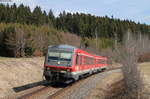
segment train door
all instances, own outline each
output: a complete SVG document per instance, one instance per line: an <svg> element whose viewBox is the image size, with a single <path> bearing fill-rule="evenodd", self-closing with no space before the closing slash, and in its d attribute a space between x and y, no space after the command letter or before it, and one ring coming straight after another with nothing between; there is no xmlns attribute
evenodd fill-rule
<svg viewBox="0 0 150 99"><path fill-rule="evenodd" d="M81 71L82 69L82 67L83 63L82 65L83 61L83 57L82 59L83 56L78 53L77 52L76 61L76 67L75 65L76 71Z"/></svg>

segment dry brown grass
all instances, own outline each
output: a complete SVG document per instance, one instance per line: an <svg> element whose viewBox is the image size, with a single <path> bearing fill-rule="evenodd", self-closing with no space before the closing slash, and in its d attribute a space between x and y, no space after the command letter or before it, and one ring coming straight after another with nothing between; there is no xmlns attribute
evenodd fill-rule
<svg viewBox="0 0 150 99"><path fill-rule="evenodd" d="M130 96L130 98L126 95L127 93L126 94L126 89L124 84L123 77L121 74L117 73L114 73L112 74L107 77L103 79L102 80L92 92L88 99L133 99L133 98L135 99L136 97L134 94L132 98ZM141 67L139 68L141 72L144 76L141 77L144 77L143 83L144 83L143 96L141 99L150 99L150 76L149 78L150 72L150 62L144 62L146 63L141 63L137 65ZM112 65L117 65L115 64L114 64Z"/></svg>
<svg viewBox="0 0 150 99"><path fill-rule="evenodd" d="M145 53L149 52L150 48L150 43L149 45L150 40L145 36L141 35L141 33L138 35L133 35L129 30L124 37L124 39L121 47L117 45L116 46L115 51L116 51L115 55L117 60L123 65L122 68L123 75L124 77L122 87L120 87L121 90L119 91L123 91L119 94L121 95L118 94L118 97L131 99L141 99L143 96L142 92L143 92L144 87L143 83L143 79L138 68L137 63L138 65L138 60L139 56ZM115 92L115 87L113 92ZM121 89L122 88L124 89Z"/></svg>
<svg viewBox="0 0 150 99"><path fill-rule="evenodd" d="M96 88L92 90L91 94L86 98L89 99L106 99L109 95L108 91L109 91L112 85L113 84L118 82L123 79L122 73L121 72L117 72L115 73L111 73L113 74L109 75L103 79L101 81L99 84L98 83Z"/></svg>
<svg viewBox="0 0 150 99"><path fill-rule="evenodd" d="M150 62L143 62L145 63L141 63L139 64L141 72L145 74L146 75L150 75Z"/></svg>
<svg viewBox="0 0 150 99"><path fill-rule="evenodd" d="M150 75L149 77L150 73L150 62L146 62L139 64L140 68L139 66L142 76L143 74L144 87L144 91L143 92L145 97L148 97L146 98L150 99Z"/></svg>
<svg viewBox="0 0 150 99"><path fill-rule="evenodd" d="M42 76L43 66L44 59L43 57L31 58L7 58L1 57L0 60L0 98L4 96L10 95L14 93L13 89L11 88L15 87L30 83L35 82L41 80L42 80Z"/></svg>
<svg viewBox="0 0 150 99"><path fill-rule="evenodd" d="M123 80L120 81L116 82L115 82L110 86L108 91L105 93L107 93L106 95L106 99L137 99L137 95L136 97L135 94L131 93L129 98L128 94L128 90L126 90L125 86L126 86ZM143 82L144 83L143 90L141 94L142 94L142 98L140 96L139 99L149 99L150 99L150 76L149 78L150 72L150 62L146 62L144 63L138 64L140 71L143 76L141 77L144 77Z"/></svg>

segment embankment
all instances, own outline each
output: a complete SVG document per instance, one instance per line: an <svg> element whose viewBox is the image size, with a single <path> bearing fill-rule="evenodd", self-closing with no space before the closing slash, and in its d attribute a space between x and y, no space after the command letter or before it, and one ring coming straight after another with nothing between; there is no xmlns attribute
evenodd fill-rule
<svg viewBox="0 0 150 99"><path fill-rule="evenodd" d="M13 87L15 87L23 85L34 82L42 80L42 74L44 61L44 57L38 57L34 58L0 58L0 98L6 96L10 95L14 93Z"/></svg>

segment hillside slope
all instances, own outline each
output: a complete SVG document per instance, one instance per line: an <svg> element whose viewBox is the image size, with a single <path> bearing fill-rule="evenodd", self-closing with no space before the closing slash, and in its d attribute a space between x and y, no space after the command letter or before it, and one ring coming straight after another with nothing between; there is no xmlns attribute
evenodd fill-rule
<svg viewBox="0 0 150 99"><path fill-rule="evenodd" d="M4 96L10 95L14 93L13 89L11 88L15 87L30 83L42 80L42 73L43 69L44 59L43 57L40 57L36 58L17 58L19 59L13 58L0 58L0 98Z"/></svg>

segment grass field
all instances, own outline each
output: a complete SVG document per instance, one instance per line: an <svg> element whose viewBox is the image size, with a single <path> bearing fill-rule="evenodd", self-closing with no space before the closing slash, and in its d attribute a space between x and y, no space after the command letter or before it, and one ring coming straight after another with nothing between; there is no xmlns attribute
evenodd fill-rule
<svg viewBox="0 0 150 99"><path fill-rule="evenodd" d="M121 72L119 73L115 73L108 76L104 79L101 80L101 84L100 82L97 86L98 87L94 89L91 94L88 98L89 99L106 99L104 98L113 99L117 99L114 96L118 94L121 94L122 88L123 90L122 84L123 84L122 82L123 76ZM150 72L150 62L143 62L145 63L140 63L139 66L140 67L139 70L141 71L141 75L143 78L144 86L145 86L144 90L144 94L147 98L144 99L150 99L149 95L150 93L150 76L149 78ZM110 66L115 67L121 66L120 64L114 63Z"/></svg>
<svg viewBox="0 0 150 99"><path fill-rule="evenodd" d="M150 75L149 77L150 73L150 62L145 62L140 64L139 64L141 72L143 79L144 87L145 85L144 91L144 95L147 96L148 99L150 99Z"/></svg>
<svg viewBox="0 0 150 99"><path fill-rule="evenodd" d="M146 63L142 63L141 62L140 67L141 72L147 75L150 75L150 62L144 62Z"/></svg>
<svg viewBox="0 0 150 99"><path fill-rule="evenodd" d="M13 88L14 87L19 86L30 83L42 80L42 76L44 60L44 57L40 57L24 58L14 58L4 57L0 57L0 98L2 98L2 97L10 95L14 93Z"/></svg>

